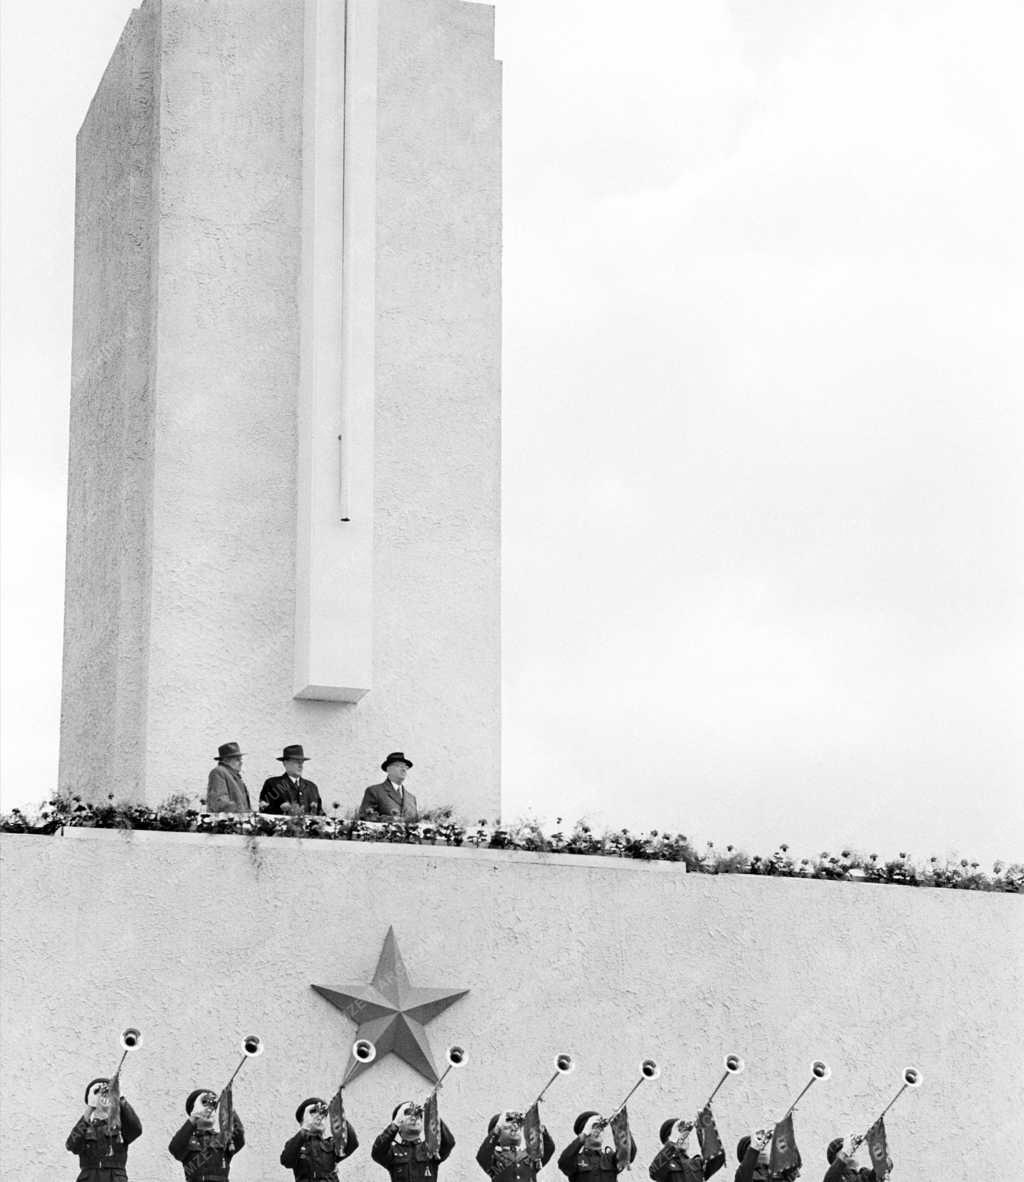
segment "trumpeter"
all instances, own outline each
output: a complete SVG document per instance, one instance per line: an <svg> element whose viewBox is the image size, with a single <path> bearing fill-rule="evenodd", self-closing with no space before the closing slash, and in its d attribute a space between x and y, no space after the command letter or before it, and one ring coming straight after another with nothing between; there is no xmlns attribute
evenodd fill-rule
<svg viewBox="0 0 1024 1182"><path fill-rule="evenodd" d="M280 1156L281 1164L292 1171L297 1182L338 1182L337 1164L349 1157L359 1146L356 1130L342 1114L337 1131L331 1127L328 1104L320 1097L310 1097L300 1103L295 1112L295 1118L300 1127L297 1133L287 1141Z"/></svg>

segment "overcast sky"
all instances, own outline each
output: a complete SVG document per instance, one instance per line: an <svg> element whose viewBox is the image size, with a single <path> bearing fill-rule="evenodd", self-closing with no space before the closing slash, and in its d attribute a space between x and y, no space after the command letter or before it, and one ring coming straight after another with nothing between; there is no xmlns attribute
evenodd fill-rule
<svg viewBox="0 0 1024 1182"><path fill-rule="evenodd" d="M803 853L850 844L866 851L1024 858L1024 399L1024 147L1022 143L1024 11L1017 0L704 0L498 0L498 49L505 75L504 440L504 800L507 819L526 813L673 829L762 852L786 839ZM6 0L3 6L3 807L34 804L53 788L57 768L72 276L75 133L132 5L128 0Z"/></svg>

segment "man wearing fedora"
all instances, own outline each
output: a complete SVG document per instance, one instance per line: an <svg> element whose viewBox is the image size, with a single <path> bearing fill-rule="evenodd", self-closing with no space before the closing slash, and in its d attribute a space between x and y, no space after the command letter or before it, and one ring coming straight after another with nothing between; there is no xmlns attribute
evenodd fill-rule
<svg viewBox="0 0 1024 1182"><path fill-rule="evenodd" d="M266 779L260 792L259 808L261 812L271 814L295 813L323 815L322 803L317 785L302 776L303 763L307 761L301 745L287 745L277 759L283 763L283 775Z"/></svg>
<svg viewBox="0 0 1024 1182"><path fill-rule="evenodd" d="M247 787L241 775L242 753L237 742L230 742L219 746L218 751L217 763L209 773L206 794L206 812L227 812L240 813L253 811Z"/></svg>
<svg viewBox="0 0 1024 1182"><path fill-rule="evenodd" d="M404 788L404 781L413 764L402 752L391 752L382 763L381 768L387 775L383 782L367 787L357 814L359 819L372 820L399 819L409 823L418 822L418 812L416 798Z"/></svg>

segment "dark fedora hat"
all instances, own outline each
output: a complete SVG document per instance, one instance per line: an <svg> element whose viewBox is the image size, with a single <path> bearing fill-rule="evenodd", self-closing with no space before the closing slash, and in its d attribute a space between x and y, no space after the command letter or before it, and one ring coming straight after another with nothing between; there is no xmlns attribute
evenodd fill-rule
<svg viewBox="0 0 1024 1182"><path fill-rule="evenodd" d="M291 761L306 762L308 757L304 757L303 746L296 744L284 746L282 755L275 758L282 762Z"/></svg>
<svg viewBox="0 0 1024 1182"><path fill-rule="evenodd" d="M381 764L381 770L386 771L391 764L400 762L405 764L410 770L414 764L401 752L391 752Z"/></svg>
<svg viewBox="0 0 1024 1182"><path fill-rule="evenodd" d="M218 762L244 755L245 753L241 751L237 742L229 742L219 746L217 760Z"/></svg>

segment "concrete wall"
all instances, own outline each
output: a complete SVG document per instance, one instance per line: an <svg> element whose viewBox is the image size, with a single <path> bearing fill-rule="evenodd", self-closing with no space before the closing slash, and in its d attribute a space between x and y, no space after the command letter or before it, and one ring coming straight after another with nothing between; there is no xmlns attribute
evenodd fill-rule
<svg viewBox="0 0 1024 1182"><path fill-rule="evenodd" d="M65 618L60 783L68 784L95 777L97 793L104 768L122 767L125 787L137 791L143 777L149 663L154 403L156 236L156 96L159 89L156 12L151 6L131 16L77 137L74 320L71 399Z"/></svg>
<svg viewBox="0 0 1024 1182"><path fill-rule="evenodd" d="M124 1085L146 1127L130 1158L132 1182L180 1178L164 1149L192 1086L221 1087L236 1063L241 1036L259 1032L268 1049L240 1075L235 1098L250 1138L231 1173L240 1182L285 1176L276 1161L300 1098L329 1091L343 1072L355 1026L309 987L370 980L389 924L394 926L414 985L471 989L427 1028L436 1054L456 1040L467 1047L471 1060L443 1091L442 1109L459 1143L443 1175L452 1182L477 1178L475 1151L494 1110L530 1103L560 1049L578 1056L578 1071L553 1086L544 1113L559 1147L569 1141L572 1118L587 1106L607 1110L624 1096L646 1054L662 1063L662 1079L643 1086L629 1107L640 1148L638 1178L657 1149L657 1126L668 1116L694 1112L717 1079L726 1051L744 1055L748 1071L726 1085L715 1108L729 1151L751 1125L780 1114L808 1077L812 1057L829 1060L834 1079L811 1090L796 1116L807 1179L824 1174L824 1145L836 1134L864 1128L896 1089L904 1065L920 1067L926 1084L900 1101L889 1122L896 1177L1005 1182L1019 1157L1024 1019L1024 910L1018 897L864 885L684 875L679 866L462 850L277 840L250 850L242 838L80 831L52 839L5 835L0 841L2 877L4 1115L0 1145L5 1177L72 1176L62 1141L78 1113L84 1083L115 1066L121 1029L138 1024L146 1041L127 1064ZM383 1127L395 1102L425 1093L424 1081L390 1056L346 1089L351 1118L366 1143ZM341 1171L342 1178L381 1177L365 1146Z"/></svg>
<svg viewBox="0 0 1024 1182"><path fill-rule="evenodd" d="M493 8L448 0L381 0L379 27L377 378L376 388L375 670L384 692L375 693L383 729L401 736L403 719L413 720L420 735L408 738L450 778L450 796L464 802L470 818L497 816L500 781L499 565L500 561L500 429L501 73L493 57Z"/></svg>
<svg viewBox="0 0 1024 1182"><path fill-rule="evenodd" d="M250 754L244 773L254 794L285 743L303 742L325 799L355 805L386 751L403 747L417 764L409 785L424 804L452 803L470 817L497 815L499 805L499 633L500 67L493 59L492 12L457 0L381 0L378 85L377 370L374 456L373 685L359 703L297 700L295 693L296 529L302 237L303 6L290 0L146 0L130 25L99 90L80 139L75 355L90 364L109 342L137 341L133 362L108 365L72 414L61 788L100 798L112 789L156 803L172 792L202 790L218 743L236 738ZM149 189L132 180L130 211L111 197L138 156L156 171ZM125 317L143 320L150 334L125 332ZM136 207L150 236L132 228ZM138 79L152 84L147 105Z"/></svg>

